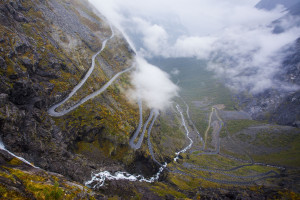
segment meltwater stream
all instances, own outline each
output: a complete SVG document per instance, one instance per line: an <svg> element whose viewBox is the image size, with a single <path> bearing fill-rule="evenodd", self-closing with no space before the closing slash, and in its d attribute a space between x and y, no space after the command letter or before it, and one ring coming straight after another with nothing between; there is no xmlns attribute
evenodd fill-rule
<svg viewBox="0 0 300 200"><path fill-rule="evenodd" d="M96 173L92 175L92 179L86 182L85 185L89 186L93 188L98 188L103 186L105 182L105 180L123 180L145 182L152 183L158 180L161 174L168 164L166 163L160 167L158 172L156 174L149 178L145 178L144 176L140 175L136 175L125 172L116 172L113 174L107 171ZM175 153L176 157L175 156L174 161L178 160L180 154L185 152L189 149L190 149L193 143L192 139L189 136L189 131L186 125L184 117L182 110L178 104L177 103L176 107L181 117L182 123L186 132L186 135L190 142L188 146L178 152ZM152 112L156 114L147 132L151 132L151 129L158 115L158 111L157 110L152 110Z"/></svg>
<svg viewBox="0 0 300 200"><path fill-rule="evenodd" d="M1 140L0 138L0 150L6 151L8 153L14 157L20 160L26 164L32 166L34 168L39 168L35 166L28 161L23 158L18 156L6 149L2 141Z"/></svg>
<svg viewBox="0 0 300 200"><path fill-rule="evenodd" d="M176 108L179 113L180 113L182 121L182 125L184 126L186 133L186 135L190 142L189 145L180 151L175 153L176 157L174 159L175 163L179 158L179 155L182 153L186 152L188 150L192 147L193 141L189 136L189 131L185 123L184 115L183 114L180 106L177 103Z"/></svg>

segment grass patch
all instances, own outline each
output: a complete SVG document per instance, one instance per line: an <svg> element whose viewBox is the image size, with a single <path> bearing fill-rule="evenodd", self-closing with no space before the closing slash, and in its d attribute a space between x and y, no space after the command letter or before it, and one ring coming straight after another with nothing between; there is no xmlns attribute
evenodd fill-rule
<svg viewBox="0 0 300 200"><path fill-rule="evenodd" d="M251 126L262 125L263 123L258 121L252 120L231 120L227 122L227 128L229 133L232 134L236 133L243 130L243 129L247 128Z"/></svg>

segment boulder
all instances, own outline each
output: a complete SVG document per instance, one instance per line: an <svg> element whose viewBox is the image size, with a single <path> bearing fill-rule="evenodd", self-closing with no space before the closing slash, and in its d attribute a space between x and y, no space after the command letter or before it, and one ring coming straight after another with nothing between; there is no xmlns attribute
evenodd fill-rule
<svg viewBox="0 0 300 200"><path fill-rule="evenodd" d="M18 42L15 48L15 51L19 54L23 54L27 52L29 50L30 46L25 42Z"/></svg>

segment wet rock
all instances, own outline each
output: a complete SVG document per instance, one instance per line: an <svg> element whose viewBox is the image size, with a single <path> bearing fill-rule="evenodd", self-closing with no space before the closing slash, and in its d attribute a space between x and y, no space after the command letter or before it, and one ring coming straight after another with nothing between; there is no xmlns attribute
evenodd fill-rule
<svg viewBox="0 0 300 200"><path fill-rule="evenodd" d="M276 122L277 123L282 125L286 125L293 126L293 125L300 115L300 91L299 91L286 97L283 101L275 110L272 114L271 120Z"/></svg>
<svg viewBox="0 0 300 200"><path fill-rule="evenodd" d="M17 105L25 105L30 103L31 99L37 95L36 92L33 87L29 82L16 82L14 85L12 91L11 89L10 99L9 97L10 101L11 101Z"/></svg>
<svg viewBox="0 0 300 200"><path fill-rule="evenodd" d="M8 55L8 58L13 58L16 54L16 52L14 51L10 51Z"/></svg>
<svg viewBox="0 0 300 200"><path fill-rule="evenodd" d="M7 68L7 66L5 61L0 55L0 68L6 70Z"/></svg>
<svg viewBox="0 0 300 200"><path fill-rule="evenodd" d="M31 72L35 72L36 68L32 60L26 57L24 57L21 61L24 66Z"/></svg>
<svg viewBox="0 0 300 200"><path fill-rule="evenodd" d="M14 4L14 8L19 11L25 11L26 12L30 10L31 8L32 7L27 8L25 7L21 4L22 0L20 1L21 0L16 0L14 1L10 1L10 4Z"/></svg>
<svg viewBox="0 0 300 200"><path fill-rule="evenodd" d="M50 95L54 88L54 84L53 84L49 82L44 82L44 90Z"/></svg>
<svg viewBox="0 0 300 200"><path fill-rule="evenodd" d="M0 96L0 107L3 107L8 101L8 94L1 93Z"/></svg>
<svg viewBox="0 0 300 200"><path fill-rule="evenodd" d="M165 197L166 200L175 200L175 197L173 195L169 194L168 193Z"/></svg>
<svg viewBox="0 0 300 200"><path fill-rule="evenodd" d="M9 78L9 79L14 80L18 79L20 77L16 74L12 74L14 75L10 75Z"/></svg>
<svg viewBox="0 0 300 200"><path fill-rule="evenodd" d="M36 72L36 74L40 76L49 78L53 79L57 79L58 77L53 73L44 71L37 69Z"/></svg>
<svg viewBox="0 0 300 200"><path fill-rule="evenodd" d="M18 10L18 6L16 1L10 1L9 4L16 10Z"/></svg>
<svg viewBox="0 0 300 200"><path fill-rule="evenodd" d="M30 46L26 43L22 42L18 42L15 48L15 51L19 54L24 54L25 53L29 50Z"/></svg>
<svg viewBox="0 0 300 200"><path fill-rule="evenodd" d="M29 22L25 16L21 13L17 11L16 10L11 4L6 4L5 7L7 12L10 13L14 20L16 20L18 22L24 22L28 23ZM13 5L15 5L14 3Z"/></svg>
<svg viewBox="0 0 300 200"><path fill-rule="evenodd" d="M67 70L67 66L63 63L54 57L51 57L49 60L50 67L56 70L62 70L66 71Z"/></svg>
<svg viewBox="0 0 300 200"><path fill-rule="evenodd" d="M2 150L0 148L0 164L4 164L8 162L14 158L12 155L7 152L8 151Z"/></svg>

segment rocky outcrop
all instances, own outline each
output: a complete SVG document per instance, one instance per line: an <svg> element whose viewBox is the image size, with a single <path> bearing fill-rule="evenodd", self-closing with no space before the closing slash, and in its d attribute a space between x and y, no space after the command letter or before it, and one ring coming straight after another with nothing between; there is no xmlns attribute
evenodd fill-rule
<svg viewBox="0 0 300 200"><path fill-rule="evenodd" d="M286 86L287 89L269 89L261 93L253 95L251 97L240 94L236 95L236 98L241 107L250 114L254 119L261 120L265 120L282 125L296 126L297 122L300 118L299 96L300 80L300 37L290 48L285 51L287 55L283 60L279 72L274 76L274 80L275 80L281 85Z"/></svg>
<svg viewBox="0 0 300 200"><path fill-rule="evenodd" d="M116 146L112 152L116 153L120 140L107 133L115 123L111 113L106 112L106 116L97 117L101 112L80 116L71 114L60 119L51 118L47 113L47 109L54 103L61 101L79 81L86 72L90 66L91 58L101 47L102 41L111 35L110 27L93 12L87 1L83 0L69 1L59 0L41 1L37 0L29 1L18 0L14 1L5 0L0 2L0 28L5 31L0 31L0 137L3 141L7 149L28 160L43 169L62 174L71 179L82 183L90 177L92 171L106 166L113 166L117 169L124 168L119 160L110 158L106 153L107 149L98 141L107 139ZM133 52L123 37L119 34L115 41L111 41L104 53L97 58L101 65L106 66L107 73L113 74L128 67ZM91 77L83 91L79 91L75 101L83 97L90 89L99 87L99 81L107 81L106 75L98 64L95 70L96 75ZM92 109L105 110L110 103L110 99L113 94L116 102L127 102L120 94L109 93L107 99L100 98L101 103L105 105L99 108L102 104L96 103L89 108L82 107L86 111L91 113ZM96 142L95 148L96 160L94 153L83 153L88 145ZM125 119L119 123L128 124L126 128L133 131L133 123L129 124ZM110 54L122 59L110 59ZM122 145L126 142L127 134L121 141ZM127 105L127 110L134 109L132 105ZM94 135L89 140L85 140L87 135ZM132 159L128 159L129 165L134 159L134 154ZM92 117L86 121L84 117ZM82 142L86 145L81 149ZM111 130L116 133L123 133Z"/></svg>
<svg viewBox="0 0 300 200"><path fill-rule="evenodd" d="M1 5L0 9L6 16L10 16L11 17L18 22L28 22L28 20L22 13L22 11L27 11L31 8L27 8L23 7L20 1L21 0L16 0L18 1L5 1L9 3L7 3L3 5Z"/></svg>

